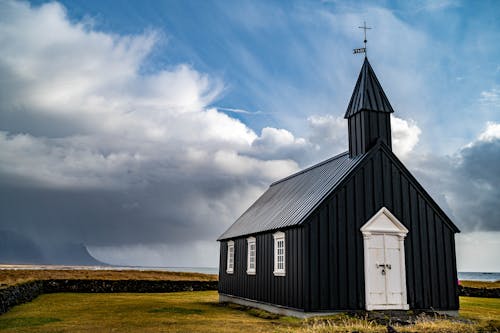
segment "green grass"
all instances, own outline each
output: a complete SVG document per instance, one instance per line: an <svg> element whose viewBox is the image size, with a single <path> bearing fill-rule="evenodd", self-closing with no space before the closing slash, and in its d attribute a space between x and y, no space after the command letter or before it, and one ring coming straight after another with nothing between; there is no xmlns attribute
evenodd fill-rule
<svg viewBox="0 0 500 333"><path fill-rule="evenodd" d="M160 293L144 294L125 293L121 294L100 294L64 293L43 295L31 302L15 307L5 314L0 316L0 333L9 332L195 332L347 332L353 331L366 332L386 332L386 327L368 320L341 315L305 320L274 315L261 310L251 309L236 305L222 305L217 302L217 292L213 291L199 292ZM452 332L499 331L500 299L490 299L461 297L461 316L475 322L454 321L429 318L423 318L414 325L396 328L402 332Z"/></svg>
<svg viewBox="0 0 500 333"><path fill-rule="evenodd" d="M23 323L23 332L100 332L104 331L129 332L190 332L194 331L215 332L230 332L241 331L264 332L273 331L275 326L286 327L278 320L266 320L227 306L222 306L217 303L217 292L213 291L200 292L159 293L145 294L128 293L106 294L63 293L42 295L33 301L13 308L7 313L0 316L0 332L18 332L19 322Z"/></svg>
<svg viewBox="0 0 500 333"><path fill-rule="evenodd" d="M471 319L480 321L484 326L497 328L491 331L495 332L500 332L500 298L487 298L465 297L460 297L461 310L460 311L460 316Z"/></svg>
<svg viewBox="0 0 500 333"><path fill-rule="evenodd" d="M0 329L15 328L29 327L33 327L42 325L62 321L58 318L44 317L17 317L15 318L5 318L7 319L0 318Z"/></svg>
<svg viewBox="0 0 500 333"><path fill-rule="evenodd" d="M165 308L160 308L154 309L147 311L150 313L168 313L183 314L187 315L192 314L201 314L205 312L205 310L198 309L194 309L175 307L163 307Z"/></svg>

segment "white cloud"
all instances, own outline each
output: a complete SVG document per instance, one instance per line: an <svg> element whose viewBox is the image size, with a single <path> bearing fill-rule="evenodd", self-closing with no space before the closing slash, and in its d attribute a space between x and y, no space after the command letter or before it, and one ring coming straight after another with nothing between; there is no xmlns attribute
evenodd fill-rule
<svg viewBox="0 0 500 333"><path fill-rule="evenodd" d="M478 136L478 140L481 141L486 141L490 142L497 139L500 139L500 123L491 122L487 122L486 127L486 129Z"/></svg>
<svg viewBox="0 0 500 333"><path fill-rule="evenodd" d="M261 131L261 135L252 142L252 154L255 154L259 156L264 156L270 159L277 158L299 160L298 156L305 153L309 148L310 146L306 139L302 138L297 138L289 131L285 129L280 129L269 127L264 127Z"/></svg>
<svg viewBox="0 0 500 333"><path fill-rule="evenodd" d="M496 87L492 88L488 91L484 91L480 93L480 97L479 99L480 103L484 105L484 106L495 107L500 107L500 89Z"/></svg>
<svg viewBox="0 0 500 333"><path fill-rule="evenodd" d="M229 165L241 166L255 165L239 169L239 174L248 175L259 169L263 178L285 176L291 162L284 161L285 168L278 168L264 160L272 158L269 154L259 156L263 146L279 151L282 147L304 146L304 139L289 139L294 136L284 129L264 128L260 137L238 120L216 110L204 108L221 92L221 83L183 64L147 75L140 74L140 67L157 43L160 34L149 32L134 36L125 36L102 33L80 23L70 23L62 6L56 3L50 3L34 8L25 3L5 2L1 7L11 15L1 17L0 26L0 68L23 89L5 84L6 96L0 102L1 112L51 116L57 122L63 118L74 133L56 139L20 133L2 133L0 142L3 173L31 178L46 186L92 186L127 185L133 177L127 176L131 168L147 174L153 164L166 159L170 165L183 169L188 165L192 169L209 166L216 172L227 172ZM221 156L230 156L231 163L225 162L221 163ZM252 153L252 157L245 157L237 152ZM51 135L50 130L41 129L47 136ZM40 165L34 171L30 165ZM28 116L26 122L34 122Z"/></svg>
<svg viewBox="0 0 500 333"><path fill-rule="evenodd" d="M407 156L414 148L418 143L421 132L415 121L411 120L405 120L391 115L392 141L393 145L393 149L396 154L401 157Z"/></svg>
<svg viewBox="0 0 500 333"><path fill-rule="evenodd" d="M421 6L420 10L430 11L431 12L443 10L445 9L459 7L460 5L459 1L457 0L426 0L428 1L424 1L419 5L416 6Z"/></svg>
<svg viewBox="0 0 500 333"><path fill-rule="evenodd" d="M315 146L317 150L329 148L329 154L345 151L348 146L347 129L347 120L342 117L335 117L331 115L312 115L308 119L310 130L310 140ZM411 120L405 120L391 115L392 143L394 152L399 156L404 158L414 149L418 142L421 131L415 121Z"/></svg>
<svg viewBox="0 0 500 333"><path fill-rule="evenodd" d="M158 32L150 31L137 35L120 35L101 32L83 23L69 21L63 6L57 3L50 3L35 7L23 2L0 1L0 77L0 115L3 121L0 136L0 181L14 187L10 192L34 188L49 197L63 190L81 197L63 196L68 201L47 217L42 209L38 221L23 218L18 207L6 213L0 228L13 228L29 236L85 243L99 253L99 258L115 258L117 264L121 260L114 249L124 247L130 262L157 258L143 263L174 265L179 241L186 241L186 252L192 241L199 254L205 248L212 257L216 237L264 190L266 185L297 170L299 165L292 158L307 146L307 142L286 130L267 127L258 135L239 120L208 106L213 103L224 87L221 81L182 64L144 74L141 68L162 37ZM25 204L34 212L39 200ZM145 247L134 257L132 253L141 246ZM39 235L40 222L46 235ZM103 254L107 248L110 256Z"/></svg>
<svg viewBox="0 0 500 333"><path fill-rule="evenodd" d="M242 109L234 108L221 107L217 107L218 110L230 112L235 113L246 114L255 115L259 115L264 113L261 111L250 111Z"/></svg>
<svg viewBox="0 0 500 333"><path fill-rule="evenodd" d="M311 133L311 141L315 143L325 143L338 145L343 147L343 148L347 147L347 120L340 116L335 117L331 115L313 115L307 118L309 125Z"/></svg>

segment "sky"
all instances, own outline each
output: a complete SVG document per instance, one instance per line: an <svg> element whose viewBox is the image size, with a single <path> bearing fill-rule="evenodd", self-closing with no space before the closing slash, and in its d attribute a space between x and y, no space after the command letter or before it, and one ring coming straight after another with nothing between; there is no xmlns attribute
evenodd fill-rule
<svg viewBox="0 0 500 333"><path fill-rule="evenodd" d="M500 113L500 47L498 43L500 2L496 1L379 1L375 2L323 1L90 1L32 2L0 0L0 209L0 236L7 240L0 248L17 262L35 257L48 261L60 260L61 253L84 247L98 260L117 265L210 267L218 265L218 237L274 181L347 149L347 124L344 115L364 57L352 54L352 48L363 47L363 21L368 24L368 57L395 111L392 118L393 150L463 232L456 236L458 271L500 271Z"/></svg>

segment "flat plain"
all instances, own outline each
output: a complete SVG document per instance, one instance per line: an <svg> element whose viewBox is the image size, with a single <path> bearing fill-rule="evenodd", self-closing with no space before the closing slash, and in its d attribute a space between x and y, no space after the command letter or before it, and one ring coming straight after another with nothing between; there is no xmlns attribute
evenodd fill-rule
<svg viewBox="0 0 500 333"><path fill-rule="evenodd" d="M107 280L151 280L156 281L160 280L169 281L215 281L218 279L217 275L187 272L154 271L142 270L104 270L74 269L0 269L0 288L22 283L39 280L60 279Z"/></svg>
<svg viewBox="0 0 500 333"><path fill-rule="evenodd" d="M358 318L341 314L332 316L303 320L275 315L262 311L224 304L219 304L216 290L200 292L154 293L149 294L123 293L110 294L62 293L42 295L31 302L15 307L5 314L0 316L0 332L249 332L387 332L387 327L365 318ZM418 318L415 324L407 326L392 325L400 332L500 332L500 299L461 297L460 319L443 319L424 317Z"/></svg>
<svg viewBox="0 0 500 333"><path fill-rule="evenodd" d="M8 312L0 316L0 332L239 332L387 332L387 327L368 318L349 316L344 314L303 320L271 314L263 311L232 305L218 303L218 296L216 291L153 293L61 293L41 295L31 302L14 307ZM460 297L460 318L451 319L420 316L413 325L404 326L392 325L400 332L500 332L500 298L491 298ZM0 288L35 280L62 279L142 280L199 281L216 281L218 276L195 273L125 270L69 270L59 269L41 270L18 269L14 270L0 270ZM475 288L500 288L500 282L485 282L461 281L462 285Z"/></svg>

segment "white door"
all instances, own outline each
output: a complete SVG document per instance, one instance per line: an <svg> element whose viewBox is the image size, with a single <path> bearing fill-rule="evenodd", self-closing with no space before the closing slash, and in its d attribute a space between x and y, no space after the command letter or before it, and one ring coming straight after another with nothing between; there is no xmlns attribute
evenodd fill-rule
<svg viewBox="0 0 500 333"><path fill-rule="evenodd" d="M370 262L368 266L368 276L370 277L366 282L367 292L368 296L367 303L372 304L385 304L387 299L386 294L386 276L382 274L379 265L385 262L384 240L383 235L375 235L368 241L368 255Z"/></svg>
<svg viewBox="0 0 500 333"><path fill-rule="evenodd" d="M371 263L368 263L369 273L368 290L369 298L368 303L374 306L385 305L398 305L402 304L402 286L401 275L405 273L401 272L400 257L399 240L397 235L384 234L378 235L374 234L368 243L368 256Z"/></svg>
<svg viewBox="0 0 500 333"><path fill-rule="evenodd" d="M365 284L366 310L399 309L408 309L408 304L406 304L406 286L404 256L404 239L408 231L387 209L383 208L361 228L364 238L365 272Z"/></svg>

